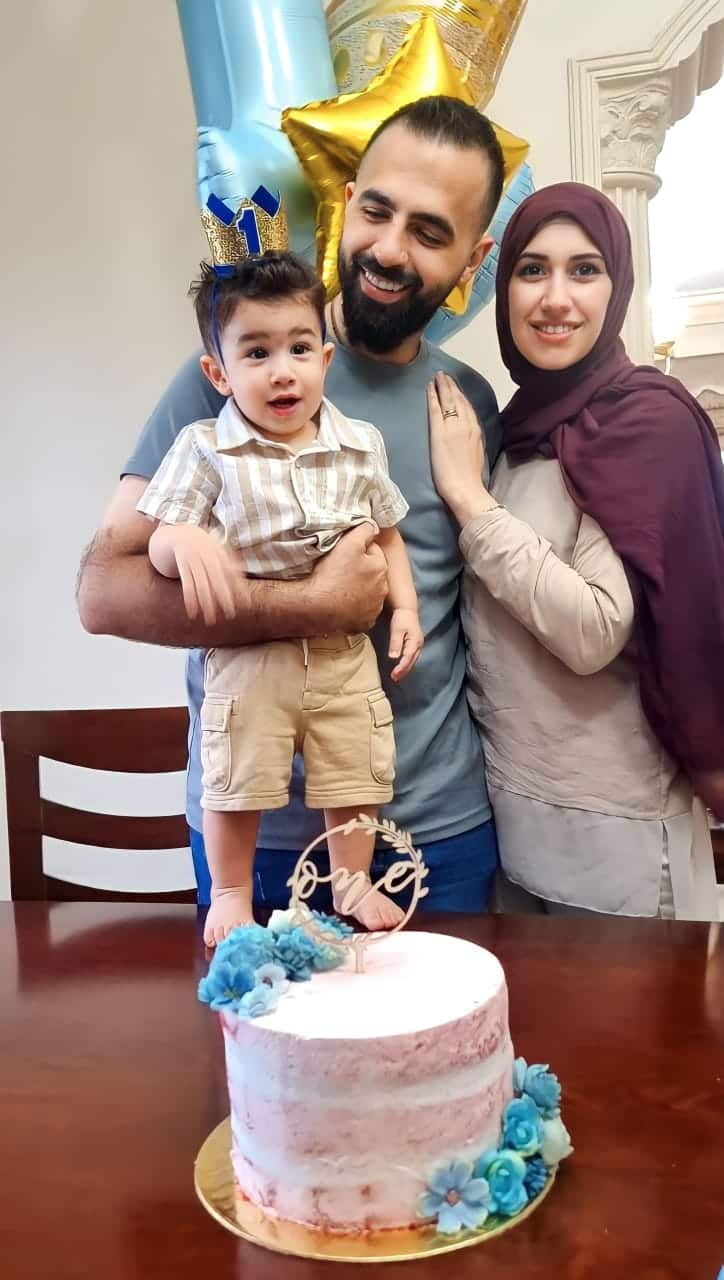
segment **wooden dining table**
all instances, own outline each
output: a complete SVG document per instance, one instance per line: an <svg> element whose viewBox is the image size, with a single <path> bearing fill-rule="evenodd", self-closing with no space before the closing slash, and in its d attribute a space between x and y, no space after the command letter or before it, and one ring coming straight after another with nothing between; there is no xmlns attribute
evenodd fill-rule
<svg viewBox="0 0 724 1280"><path fill-rule="evenodd" d="M563 1114L576 1148L544 1201L529 1218L498 1238L452 1254L395 1264L318 1262L280 1255L241 1240L211 1218L195 1195L193 1169L199 1147L228 1110L220 1028L216 1017L196 1000L196 985L207 966L197 911L191 906L67 902L0 904L0 1277L7 1280L304 1280L319 1276L414 1274L417 1280L481 1277L511 1280L715 1280L724 1261L724 925L612 918L417 916L416 928L464 937L495 952L505 968L510 994L510 1023L516 1051L528 1060L549 1062L563 1083Z"/></svg>

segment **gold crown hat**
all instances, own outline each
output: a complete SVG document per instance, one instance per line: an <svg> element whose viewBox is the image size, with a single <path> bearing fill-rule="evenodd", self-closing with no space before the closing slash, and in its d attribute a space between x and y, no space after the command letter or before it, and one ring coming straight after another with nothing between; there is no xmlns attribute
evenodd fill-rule
<svg viewBox="0 0 724 1280"><path fill-rule="evenodd" d="M249 258L259 256L274 250L287 251L289 247L288 225L284 201L279 192L273 193L261 184L251 196L243 198L235 211L212 193L201 213L201 218L210 248L212 261L216 273L222 276L230 273L235 265Z"/></svg>

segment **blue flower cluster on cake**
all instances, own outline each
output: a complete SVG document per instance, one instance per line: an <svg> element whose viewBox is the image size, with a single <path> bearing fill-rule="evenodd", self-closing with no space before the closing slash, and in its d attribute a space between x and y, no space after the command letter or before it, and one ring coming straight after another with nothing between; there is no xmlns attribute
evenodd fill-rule
<svg viewBox="0 0 724 1280"><path fill-rule="evenodd" d="M458 1158L448 1165L434 1170L418 1206L419 1217L434 1221L439 1234L455 1235L464 1230L488 1230L498 1221L515 1216L540 1195L561 1160L573 1153L571 1141L560 1114L561 1086L546 1064L528 1065L524 1058L518 1058L514 1065L513 1083L515 1095L503 1111L501 1139L498 1147L485 1152L473 1160Z"/></svg>
<svg viewBox="0 0 724 1280"><path fill-rule="evenodd" d="M233 1012L242 1018L254 1018L273 1011L291 983L310 979L313 972L322 972L339 966L345 958L345 950L338 943L352 934L352 928L336 918L301 906L283 911L273 911L267 927L251 925L236 928L216 947L208 973L199 983L198 998L218 1012ZM312 919L318 926L319 937L310 937L303 926Z"/></svg>

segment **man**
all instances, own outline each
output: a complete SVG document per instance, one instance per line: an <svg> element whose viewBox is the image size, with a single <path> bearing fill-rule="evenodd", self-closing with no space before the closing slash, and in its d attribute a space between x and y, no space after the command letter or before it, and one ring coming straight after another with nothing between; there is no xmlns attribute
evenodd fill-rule
<svg viewBox="0 0 724 1280"><path fill-rule="evenodd" d="M428 909L472 911L485 909L498 853L485 785L482 750L464 698L465 660L458 602L461 561L454 522L435 490L430 471L426 387L440 369L453 376L472 403L487 435L488 456L496 452L497 406L491 387L474 371L424 341L422 331L453 287L473 277L493 242L486 232L502 190L503 156L489 121L453 97L431 97L405 107L381 125L368 144L355 182L348 183L339 263L341 291L327 311L337 348L327 379L327 395L346 414L373 422L384 436L391 475L411 506L401 528L412 561L426 642L421 659L402 687L389 682L384 628L373 632L385 686L393 706L397 747L396 798L386 811L420 846L428 869ZM88 631L192 649L187 669L190 716L188 814L200 902L209 902L209 884L201 836L199 709L203 694L203 651L210 647L369 628L380 611L386 590L384 560L364 526L347 534L303 582L238 581L235 618L210 627L187 620L178 584L155 574L146 556L151 527L135 505L178 432L193 420L217 416L222 404L193 357L178 373L146 425L82 567L78 595L81 620ZM299 785L289 808L267 815L261 825L255 872L257 903L287 905L286 881L302 848L320 831L319 815L302 807ZM380 853L374 872L396 855Z"/></svg>

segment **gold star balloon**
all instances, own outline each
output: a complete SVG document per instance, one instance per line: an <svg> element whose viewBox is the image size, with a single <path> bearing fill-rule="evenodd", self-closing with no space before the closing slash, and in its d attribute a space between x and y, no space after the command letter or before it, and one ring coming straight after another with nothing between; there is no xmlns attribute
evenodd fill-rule
<svg viewBox="0 0 724 1280"><path fill-rule="evenodd" d="M490 99L526 5L526 0L328 0L325 14L335 74L340 92L352 92L364 88L372 76L379 72L404 41L412 24L426 13L434 18L445 46L455 67L468 75L475 104L482 110Z"/></svg>
<svg viewBox="0 0 724 1280"><path fill-rule="evenodd" d="M425 14L412 28L408 37L381 72L361 91L283 111L281 123L295 150L317 202L317 266L329 299L338 292L337 258L344 218L344 191L346 183L355 177L367 142L379 125L399 108L428 95L448 95L475 105L467 71L459 71L450 60L433 18ZM494 124L504 155L506 186L528 153L528 143ZM465 311L472 283L463 288L455 287L444 304L457 315Z"/></svg>

